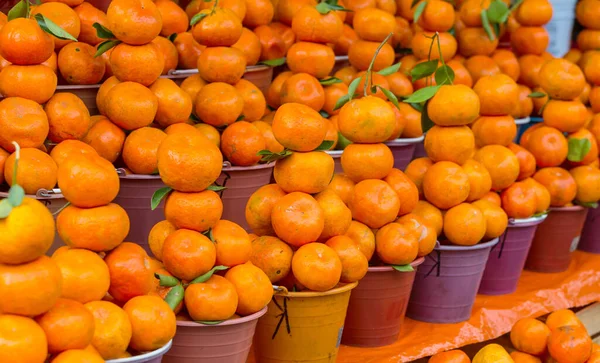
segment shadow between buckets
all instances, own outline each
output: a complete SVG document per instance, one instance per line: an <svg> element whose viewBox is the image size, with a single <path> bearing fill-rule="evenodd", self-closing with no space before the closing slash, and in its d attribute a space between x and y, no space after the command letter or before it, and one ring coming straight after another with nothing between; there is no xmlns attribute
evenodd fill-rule
<svg viewBox="0 0 600 363"><path fill-rule="evenodd" d="M512 293L516 290L518 282L525 264L531 244L538 225L546 219L547 215L524 219L511 219L505 233L499 237L500 242L492 248L488 258L479 290L479 294L492 295L499 295Z"/></svg>
<svg viewBox="0 0 600 363"><path fill-rule="evenodd" d="M425 261L422 256L410 264L415 271L405 272L396 271L392 266L369 267L368 272L351 294L342 337L342 344L361 347L378 347L392 344L397 341L405 315L417 268Z"/></svg>
<svg viewBox="0 0 600 363"><path fill-rule="evenodd" d="M580 241L578 247L579 250L591 253L600 254L600 220L597 219L600 218L600 208L589 208L585 224L582 232Z"/></svg>
<svg viewBox="0 0 600 363"><path fill-rule="evenodd" d="M550 273L562 272L567 270L570 264L572 251L576 250L579 243L581 233L585 222L588 209L581 206L573 206L569 207L551 208L546 220L538 226L531 247L526 263L525 268L532 271Z"/></svg>
<svg viewBox="0 0 600 363"><path fill-rule="evenodd" d="M417 271L406 315L413 319L433 323L456 323L468 320L478 291L490 250L500 241L496 239L471 246L464 246L446 245L436 246L433 252L427 256Z"/></svg>
<svg viewBox="0 0 600 363"><path fill-rule="evenodd" d="M305 362L318 363L335 363L342 336L346 313L351 291L359 284L355 282L341 286L325 292L290 292L286 294L276 293L268 307L268 312L258 322L254 340L254 351L257 363L280 363L284 362L295 363Z"/></svg>

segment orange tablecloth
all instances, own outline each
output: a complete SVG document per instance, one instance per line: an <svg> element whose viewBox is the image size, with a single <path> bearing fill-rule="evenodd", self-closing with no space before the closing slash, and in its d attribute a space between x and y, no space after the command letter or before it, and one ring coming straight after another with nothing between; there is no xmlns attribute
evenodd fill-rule
<svg viewBox="0 0 600 363"><path fill-rule="evenodd" d="M554 274L546 274L524 271L516 292L510 295L494 296L478 295L470 321L456 324L432 324L406 319L399 339L395 344L380 348L357 348L345 346L340 347L337 361L346 363L366 363L407 362L443 351L496 338L508 332L517 320L524 317L537 317L558 309L581 306L600 300L600 255L592 254L576 251L568 271Z"/></svg>

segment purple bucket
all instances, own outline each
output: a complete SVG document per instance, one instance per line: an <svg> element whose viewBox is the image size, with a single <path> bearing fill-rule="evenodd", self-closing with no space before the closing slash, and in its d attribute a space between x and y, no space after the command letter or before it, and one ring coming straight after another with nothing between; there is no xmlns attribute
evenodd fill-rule
<svg viewBox="0 0 600 363"><path fill-rule="evenodd" d="M119 192L114 202L122 207L127 213L130 219L131 229L125 241L133 242L143 247L150 256L153 256L148 244L148 235L153 226L164 219L164 199L156 210L151 210L151 198L155 191L166 186L158 175L144 175L128 174L122 169L118 169L120 180L120 187Z"/></svg>
<svg viewBox="0 0 600 363"><path fill-rule="evenodd" d="M385 143L390 149L394 157L394 168L398 169L403 171L410 162L415 156L415 152L418 145L423 144L424 136L416 138L401 138L391 141Z"/></svg>
<svg viewBox="0 0 600 363"><path fill-rule="evenodd" d="M246 230L250 230L245 217L245 209L248 199L256 190L265 185L270 183L275 163L262 164L246 167L231 166L227 161L222 170L221 176L218 178L216 183L227 188L222 192L221 197L223 204L223 213L222 218L238 224Z"/></svg>
<svg viewBox="0 0 600 363"><path fill-rule="evenodd" d="M427 154L424 147L424 140L423 142L425 135L421 136L421 141L415 144L415 148L412 159L414 160L415 159L423 157L427 157Z"/></svg>
<svg viewBox="0 0 600 363"><path fill-rule="evenodd" d="M426 257L424 262L417 271L413 288L406 315L415 320L433 323L457 323L469 320L490 251L500 241L495 239L472 246L465 246L443 245L435 247L434 251Z"/></svg>
<svg viewBox="0 0 600 363"><path fill-rule="evenodd" d="M591 253L600 254L600 221L596 221L600 216L600 208L589 208L588 213L584 227L581 236L578 247L579 250Z"/></svg>
<svg viewBox="0 0 600 363"><path fill-rule="evenodd" d="M154 351L126 358L122 358L110 360L107 360L106 363L161 363L164 355L171 349L173 343L173 339L166 344L162 347Z"/></svg>
<svg viewBox="0 0 600 363"><path fill-rule="evenodd" d="M325 152L330 155L334 160L334 173L337 174L343 174L344 172L341 163L341 155L342 157L343 150L330 150Z"/></svg>
<svg viewBox="0 0 600 363"><path fill-rule="evenodd" d="M499 295L511 293L515 291L525 263L537 226L545 220L546 215L533 218L511 220L505 233L499 238L500 242L491 249L480 286L479 293L486 295Z"/></svg>

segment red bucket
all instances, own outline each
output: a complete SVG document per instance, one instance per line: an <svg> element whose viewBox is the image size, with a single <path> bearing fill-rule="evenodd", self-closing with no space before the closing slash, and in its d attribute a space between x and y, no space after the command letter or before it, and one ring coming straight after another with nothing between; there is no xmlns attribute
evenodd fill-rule
<svg viewBox="0 0 600 363"><path fill-rule="evenodd" d="M600 208L588 208L588 213L581 236L581 238L578 247L579 250L591 253L600 254L600 220L596 221L600 216Z"/></svg>
<svg viewBox="0 0 600 363"><path fill-rule="evenodd" d="M405 315L416 272L417 267L425 261L422 257L411 263L415 271L407 272L400 272L389 266L375 267L369 267L368 272L352 292L345 321L342 339L342 344L361 347L379 347L389 345L397 341Z"/></svg>
<svg viewBox="0 0 600 363"><path fill-rule="evenodd" d="M579 206L571 207L551 208L546 220L538 226L526 263L525 269L540 272L553 273L566 271L570 265L571 257L571 253L577 248L588 210L589 209Z"/></svg>

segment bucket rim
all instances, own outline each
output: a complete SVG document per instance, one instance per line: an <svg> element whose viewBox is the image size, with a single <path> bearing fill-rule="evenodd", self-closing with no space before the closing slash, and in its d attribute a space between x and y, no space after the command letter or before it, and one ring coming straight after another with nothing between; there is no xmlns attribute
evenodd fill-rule
<svg viewBox="0 0 600 363"><path fill-rule="evenodd" d="M398 138L394 140L388 141L385 142L386 145L391 146L402 146L414 144L418 143L424 140L425 136L426 135L421 135L420 137L412 138Z"/></svg>
<svg viewBox="0 0 600 363"><path fill-rule="evenodd" d="M207 325L198 323L191 321L183 321L177 320L177 326L207 328L236 325L246 323L251 321L256 320L263 316L267 311L267 305L264 308L257 312L253 314L243 317L235 319L230 319L218 324L212 325Z"/></svg>
<svg viewBox="0 0 600 363"><path fill-rule="evenodd" d="M271 162L264 164L259 164L251 166L233 166L228 162L224 162L222 167L222 171L227 171L225 172L234 171L258 170L270 168L274 168L276 162ZM161 179L159 174L153 174L149 175L145 174L134 174L129 172L124 168L117 168L117 172L119 176L119 178L124 179L149 180L156 180Z"/></svg>
<svg viewBox="0 0 600 363"><path fill-rule="evenodd" d="M471 251L476 250L485 249L489 247L491 248L499 242L499 238L498 237L489 241L481 243L476 244L472 246L445 245L440 245L435 247L434 250L441 251Z"/></svg>
<svg viewBox="0 0 600 363"><path fill-rule="evenodd" d="M537 122L535 123L543 122L543 118L542 117L538 117L530 116L530 122Z"/></svg>
<svg viewBox="0 0 600 363"><path fill-rule="evenodd" d="M349 59L348 55L338 55L340 56L335 56L335 61L336 63L339 62L349 61Z"/></svg>
<svg viewBox="0 0 600 363"><path fill-rule="evenodd" d="M397 271L391 266L373 266L368 268L368 272L384 272ZM422 264L425 260L425 258L424 257L420 257L418 258L409 264L414 268Z"/></svg>
<svg viewBox="0 0 600 363"><path fill-rule="evenodd" d="M190 69L183 69L169 70L166 76L161 76L170 79L173 78L184 78L198 73L199 72L197 68ZM246 67L244 74L248 73L252 73L257 72L264 71L274 68L267 65L251 65Z"/></svg>
<svg viewBox="0 0 600 363"><path fill-rule="evenodd" d="M342 153L343 155L344 150L326 150L325 152L331 156L334 157L341 157Z"/></svg>
<svg viewBox="0 0 600 363"><path fill-rule="evenodd" d="M512 218L509 219L509 225L514 226L520 226L526 224L538 224L542 222L547 218L548 214L549 213L546 213L541 215L533 217L527 218L516 219Z"/></svg>
<svg viewBox="0 0 600 363"><path fill-rule="evenodd" d="M552 212L572 212L581 211L585 209L585 207L577 205L572 205L574 206L556 207L550 207L549 211Z"/></svg>
<svg viewBox="0 0 600 363"><path fill-rule="evenodd" d="M531 117L527 116L527 117L516 119L515 120L515 124L519 126L520 125L522 125L527 124L531 122Z"/></svg>
<svg viewBox="0 0 600 363"><path fill-rule="evenodd" d="M296 298L303 298L320 297L339 294L349 291L355 288L358 284L358 282L352 282L354 283L349 283L333 289L323 292L310 291L304 292L289 292L285 293L279 292L275 292L274 295L283 297Z"/></svg>
<svg viewBox="0 0 600 363"><path fill-rule="evenodd" d="M56 188L49 190L41 188L37 191L35 195L30 194L26 194L27 197L38 200L46 200L65 199L60 189ZM0 198L7 198L9 193L7 192L0 192Z"/></svg>
<svg viewBox="0 0 600 363"><path fill-rule="evenodd" d="M173 341L172 338L169 342L162 347L153 351L139 355L134 356L126 358L121 358L109 360L106 360L106 363L134 363L142 359L146 360L158 357L164 355L172 346Z"/></svg>
<svg viewBox="0 0 600 363"><path fill-rule="evenodd" d="M72 91L85 90L94 89L98 90L100 88L101 84L95 84L91 85L58 85L56 89L56 91Z"/></svg>

